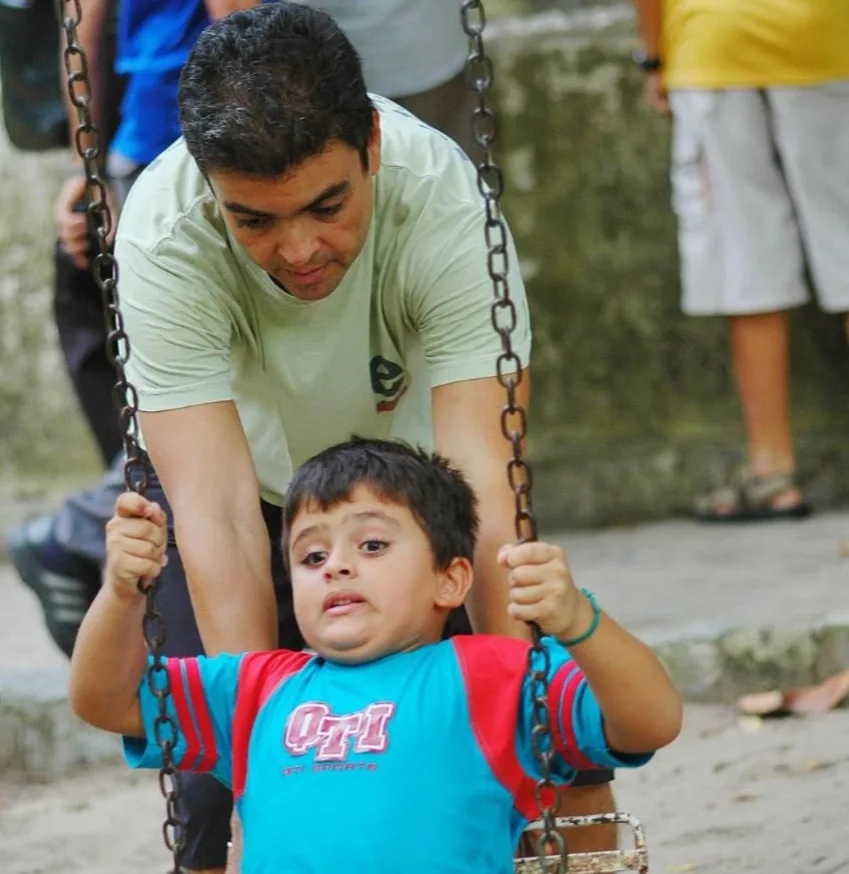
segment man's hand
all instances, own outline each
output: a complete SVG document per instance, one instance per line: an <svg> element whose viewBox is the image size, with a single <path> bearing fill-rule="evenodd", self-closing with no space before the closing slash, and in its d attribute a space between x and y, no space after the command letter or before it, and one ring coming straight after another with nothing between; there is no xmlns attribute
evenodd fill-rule
<svg viewBox="0 0 849 874"><path fill-rule="evenodd" d="M150 501L135 492L126 492L117 499L114 517L106 524L106 583L116 595L126 598L139 597L138 580L151 581L157 577L167 562L167 516L158 504Z"/></svg>
<svg viewBox="0 0 849 874"><path fill-rule="evenodd" d="M61 248L69 257L76 267L83 269L89 266L89 254L90 240L88 233L86 212L79 207L86 199L86 180L82 174L74 174L65 181L55 202L53 214L57 237ZM114 238L118 216L109 186L105 186L106 198L112 217L112 227L107 241L111 244Z"/></svg>
<svg viewBox="0 0 849 874"><path fill-rule="evenodd" d="M69 256L75 266L82 269L88 265L88 255L89 243L86 214L78 208L85 198L86 190L85 176L76 174L68 178L63 185L54 205L54 219L58 241L62 250Z"/></svg>
<svg viewBox="0 0 849 874"><path fill-rule="evenodd" d="M671 113L668 100L668 95L665 87L663 83L662 73L658 71L646 74L644 86L644 98L648 106L657 113L665 117L669 117Z"/></svg>
<svg viewBox="0 0 849 874"><path fill-rule="evenodd" d="M561 548L542 542L515 544L504 545L498 555L498 563L509 570L510 598L508 612L511 618L528 623L536 622L544 634L563 640L579 637L592 623L592 608L588 601L575 587L565 554Z"/></svg>

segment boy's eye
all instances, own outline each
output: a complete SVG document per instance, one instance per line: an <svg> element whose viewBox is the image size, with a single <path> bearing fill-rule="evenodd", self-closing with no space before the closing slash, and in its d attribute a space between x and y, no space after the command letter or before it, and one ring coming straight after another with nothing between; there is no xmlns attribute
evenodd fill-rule
<svg viewBox="0 0 849 874"><path fill-rule="evenodd" d="M301 560L302 564L308 567L313 567L322 563L327 558L327 553L322 550L314 550L307 553Z"/></svg>
<svg viewBox="0 0 849 874"><path fill-rule="evenodd" d="M361 546L362 551L368 554L376 554L382 552L388 545L385 541L374 539L370 539L363 542Z"/></svg>

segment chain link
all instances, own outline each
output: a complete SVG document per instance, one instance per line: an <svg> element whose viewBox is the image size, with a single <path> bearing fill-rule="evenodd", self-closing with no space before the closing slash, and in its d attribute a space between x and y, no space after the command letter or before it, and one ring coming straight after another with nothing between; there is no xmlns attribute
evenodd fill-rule
<svg viewBox="0 0 849 874"><path fill-rule="evenodd" d="M125 453L124 475L126 488L144 496L149 484L148 461L139 444L138 393L125 374L130 355L129 339L125 331L118 292L118 264L112 252L111 240L113 218L101 172L103 157L99 132L92 118L92 95L87 55L79 41L78 30L82 17L81 0L55 0L58 20L66 38L63 55L68 95L78 118L73 141L84 168L87 198L86 214L90 232L97 242L98 253L91 268L101 295L107 334L107 354L116 371L117 381L113 389L113 400L119 411L119 419ZM166 803L166 816L163 826L164 842L173 855L173 868L170 874L179 874L185 837L178 810L180 790L173 754L177 739L177 725L167 710L171 687L163 653L166 637L165 621L156 603L159 580L138 585L145 598L144 637L152 658L146 676L148 687L158 702L158 712L153 728L156 742L161 750L163 764L159 773L159 786Z"/></svg>
<svg viewBox="0 0 849 874"><path fill-rule="evenodd" d="M527 413L517 398L517 390L523 377L522 362L513 347L513 334L518 322L517 311L509 290L508 234L501 207L501 198L504 192L504 174L494 157L493 146L499 132L495 115L487 101L487 93L494 81L493 62L486 53L483 38L486 22L483 0L463 0L461 7L462 27L469 40L470 49L465 68L467 82L478 97L472 120L472 134L483 155L477 165L477 184L485 206L484 232L487 249L487 268L493 287L494 300L491 309L491 322L501 341L502 348L496 362L496 377L506 393L506 403L501 412L501 431L512 447L512 456L507 465L507 479L514 494L516 538L520 543L537 540L537 525L532 505L532 472L523 455L523 447L527 434ZM536 849L543 872L568 870L568 853L565 838L555 827L560 788L552 779L553 747L548 699L549 653L542 644L540 627L532 623L532 643L528 659L533 709L531 741L533 753L539 764L541 777L535 787L535 798L543 830L538 839Z"/></svg>

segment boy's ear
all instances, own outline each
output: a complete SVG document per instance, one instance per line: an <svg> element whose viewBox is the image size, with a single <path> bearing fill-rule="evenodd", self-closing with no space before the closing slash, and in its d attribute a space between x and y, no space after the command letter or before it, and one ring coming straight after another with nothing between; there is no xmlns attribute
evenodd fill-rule
<svg viewBox="0 0 849 874"><path fill-rule="evenodd" d="M458 557L452 560L448 568L441 572L439 584L435 602L438 607L453 609L463 604L473 582L473 570L471 562L467 559Z"/></svg>

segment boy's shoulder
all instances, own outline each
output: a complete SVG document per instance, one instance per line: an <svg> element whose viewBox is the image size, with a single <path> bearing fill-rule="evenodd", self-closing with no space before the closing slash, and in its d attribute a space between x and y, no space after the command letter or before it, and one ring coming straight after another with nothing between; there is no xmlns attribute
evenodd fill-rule
<svg viewBox="0 0 849 874"><path fill-rule="evenodd" d="M528 656L530 645L528 641L496 635L474 634L452 637L448 643L453 647L464 683L468 693L480 692L487 697L494 693L497 688L505 689L509 686L512 690L521 685L527 672Z"/></svg>
<svg viewBox="0 0 849 874"><path fill-rule="evenodd" d="M470 664L475 664L479 660L491 660L498 664L513 664L518 659L526 660L531 645L529 641L500 635L486 634L473 634L469 635L460 635L450 638L449 642L454 648L461 660L465 659L470 660Z"/></svg>
<svg viewBox="0 0 849 874"><path fill-rule="evenodd" d="M250 698L254 707L260 707L280 685L283 681L302 670L309 662L315 658L315 654L307 651L275 650L260 652L250 652L243 654L240 661L238 682L240 699Z"/></svg>
<svg viewBox="0 0 849 874"><path fill-rule="evenodd" d="M533 660L535 668L546 671L551 676L564 667L575 667L568 651L555 638L545 637L541 640L545 654L534 654L531 641L497 635L474 634L454 637L449 642L454 648L467 688L485 689L488 695L499 687L513 689L520 688L529 675L529 663Z"/></svg>

